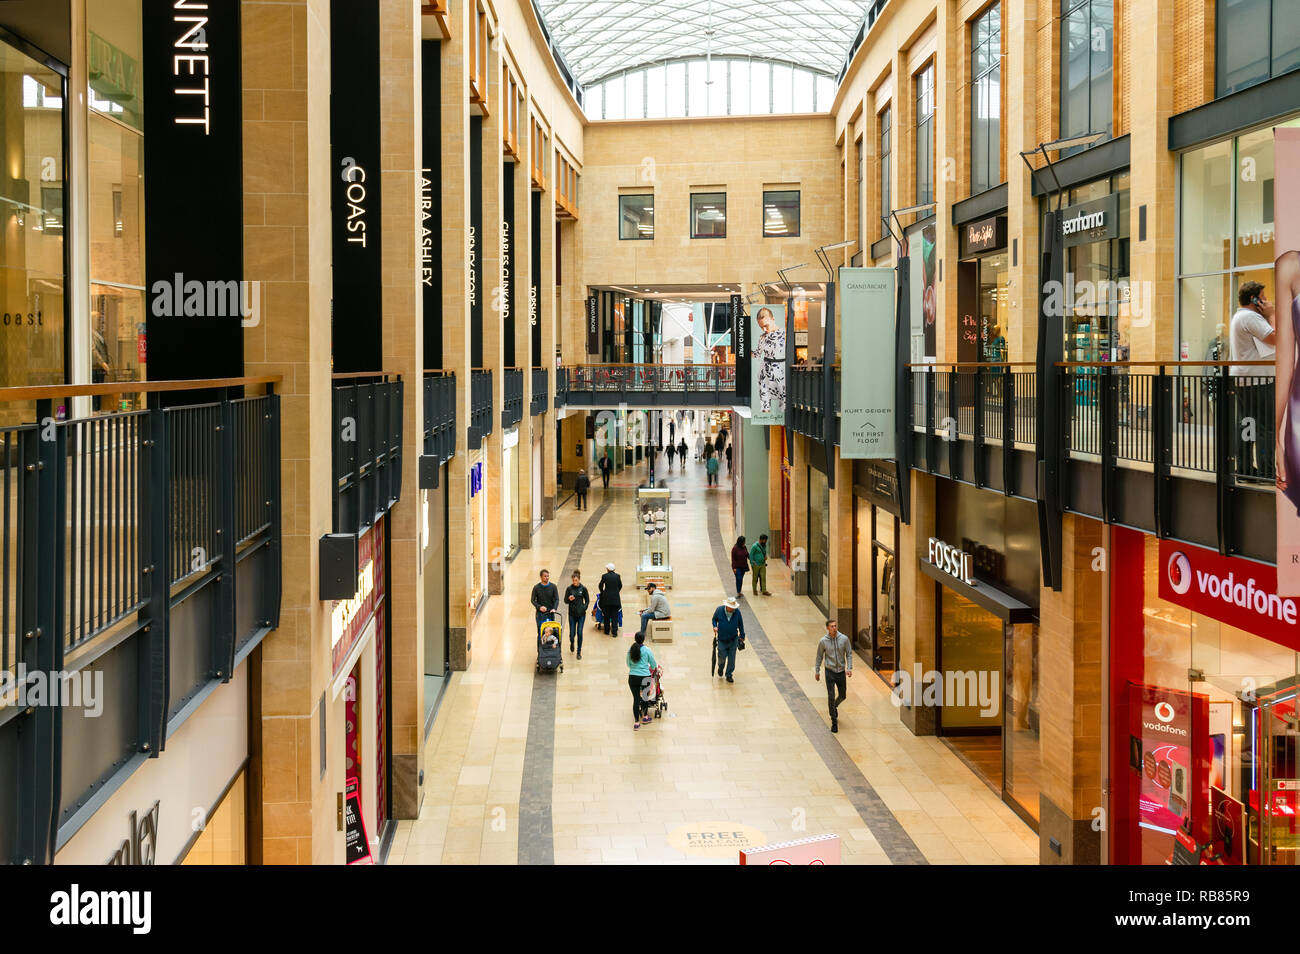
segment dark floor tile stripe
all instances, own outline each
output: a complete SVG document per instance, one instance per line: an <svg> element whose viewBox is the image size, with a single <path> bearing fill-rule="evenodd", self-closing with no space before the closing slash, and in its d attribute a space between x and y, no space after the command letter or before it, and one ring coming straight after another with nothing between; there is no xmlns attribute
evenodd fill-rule
<svg viewBox="0 0 1300 954"><path fill-rule="evenodd" d="M519 806L518 861L519 865L554 865L554 840L552 810L557 674L537 675L533 680L525 756ZM592 512L570 548L558 585L564 586L581 561L583 552L599 521L611 505L611 495L604 492L600 506Z"/></svg>
<svg viewBox="0 0 1300 954"><path fill-rule="evenodd" d="M809 740L892 862L896 864L928 864L927 860L823 721L819 713L773 646L752 612L742 606L748 646L752 647ZM718 571L726 593L735 585L729 559L730 546L722 539L717 502L713 500L709 507L709 535Z"/></svg>

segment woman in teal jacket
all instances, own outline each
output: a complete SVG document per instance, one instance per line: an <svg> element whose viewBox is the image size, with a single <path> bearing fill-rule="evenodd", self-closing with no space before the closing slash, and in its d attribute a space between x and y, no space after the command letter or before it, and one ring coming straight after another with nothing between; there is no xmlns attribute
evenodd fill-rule
<svg viewBox="0 0 1300 954"><path fill-rule="evenodd" d="M626 657L629 672L628 683L633 699L634 729L639 729L641 725L650 723L652 719L649 713L649 702L645 697L649 695L652 682L651 671L658 666L649 648L644 645L645 633L637 633Z"/></svg>

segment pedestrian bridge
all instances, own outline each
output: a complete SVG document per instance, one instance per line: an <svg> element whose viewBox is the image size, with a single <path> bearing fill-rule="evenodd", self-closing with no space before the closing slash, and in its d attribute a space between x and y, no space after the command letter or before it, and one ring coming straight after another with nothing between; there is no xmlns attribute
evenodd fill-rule
<svg viewBox="0 0 1300 954"><path fill-rule="evenodd" d="M562 367L557 370L555 407L594 408L615 408L621 405L631 405L639 408L660 407L728 407L737 404L735 364L599 364Z"/></svg>

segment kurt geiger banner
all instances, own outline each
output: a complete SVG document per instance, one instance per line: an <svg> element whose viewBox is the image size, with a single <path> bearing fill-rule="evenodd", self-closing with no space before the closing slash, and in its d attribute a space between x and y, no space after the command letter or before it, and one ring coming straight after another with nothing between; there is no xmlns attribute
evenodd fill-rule
<svg viewBox="0 0 1300 954"><path fill-rule="evenodd" d="M839 292L841 296L841 351L842 357L840 443L841 457L847 459L893 459L896 455L895 407L896 399L896 372L895 274L892 268L839 268Z"/></svg>

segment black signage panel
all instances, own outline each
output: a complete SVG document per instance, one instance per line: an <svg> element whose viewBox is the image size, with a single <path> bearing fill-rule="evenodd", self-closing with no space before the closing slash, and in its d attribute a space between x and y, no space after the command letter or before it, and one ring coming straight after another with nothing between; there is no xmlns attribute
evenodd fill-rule
<svg viewBox="0 0 1300 954"><path fill-rule="evenodd" d="M425 108L422 120L422 172L420 186L421 233L420 238L420 269L424 332L424 369L437 369L443 367L441 183L441 87L440 42L425 39L422 43L422 96Z"/></svg>
<svg viewBox="0 0 1300 954"><path fill-rule="evenodd" d="M1113 239L1119 237L1119 195L1114 193L1094 200L1063 209L1060 214L1065 248Z"/></svg>
<svg viewBox="0 0 1300 954"><path fill-rule="evenodd" d="M144 0L142 5L143 97L149 104L144 123L145 165L153 173L146 178L145 227L149 239L145 259L147 359L147 377L152 380L236 377L243 373L243 326L260 322L260 296L255 285L243 282L241 84L239 3L193 0Z"/></svg>
<svg viewBox="0 0 1300 954"><path fill-rule="evenodd" d="M467 254L471 332L471 367L477 369L484 367L484 335L483 280L481 237L483 233L483 122L481 116L470 116L470 217Z"/></svg>
<svg viewBox="0 0 1300 954"><path fill-rule="evenodd" d="M500 306L503 322L503 342L504 364L507 368L517 366L515 351L516 347L515 316L515 270L514 261L515 241L514 237L515 219L515 187L514 176L518 166L509 160L503 160L503 212L501 250L502 287Z"/></svg>
<svg viewBox="0 0 1300 954"><path fill-rule="evenodd" d="M586 300L587 354L599 354L599 333L597 299L595 295L589 295Z"/></svg>
<svg viewBox="0 0 1300 954"><path fill-rule="evenodd" d="M379 20L378 0L354 0L331 5L331 106L330 110L332 167L330 179L333 268L333 344L334 372L382 371L382 293Z"/></svg>
<svg viewBox="0 0 1300 954"><path fill-rule="evenodd" d="M748 317L745 312L743 296L734 293L730 298L730 312L732 324L732 338L736 372L736 397L738 405L748 405L750 398L751 352L750 331L748 325Z"/></svg>
<svg viewBox="0 0 1300 954"><path fill-rule="evenodd" d="M960 227L961 257L965 258L971 255L1005 248L1007 241L1007 219L1005 215L997 215L982 220L966 223Z"/></svg>
<svg viewBox="0 0 1300 954"><path fill-rule="evenodd" d="M530 263L531 261L528 310L531 336L531 354L532 368L542 368L542 344L540 316L540 288L542 255L541 246L541 217L542 209L540 192L531 192Z"/></svg>

